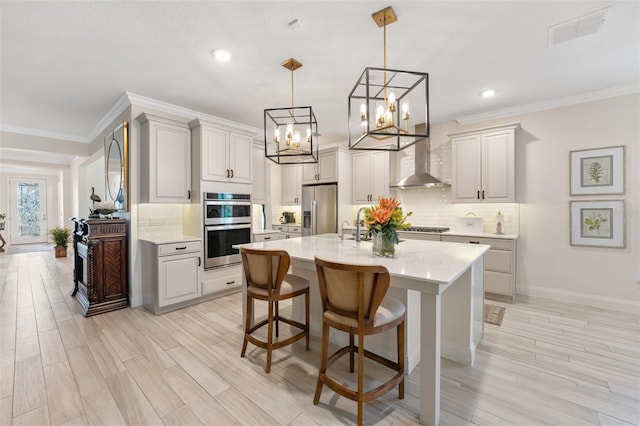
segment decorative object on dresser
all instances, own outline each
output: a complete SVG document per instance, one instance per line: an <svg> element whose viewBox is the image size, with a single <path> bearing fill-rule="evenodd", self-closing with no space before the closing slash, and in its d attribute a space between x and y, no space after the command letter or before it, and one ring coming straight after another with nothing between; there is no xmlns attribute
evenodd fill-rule
<svg viewBox="0 0 640 426"><path fill-rule="evenodd" d="M74 286L71 295L76 297L81 306L84 315L89 316L128 307L127 254L127 221L123 219L82 219L72 218L74 225L73 239L74 255Z"/></svg>
<svg viewBox="0 0 640 426"><path fill-rule="evenodd" d="M315 115L311 106L299 107L294 107L294 71L302 67L302 63L291 57L280 65L291 71L291 108L273 108L264 110L264 127L265 157L277 164L314 163L318 162L318 144L316 139L318 134L318 125ZM284 135L280 131L284 129Z"/></svg>
<svg viewBox="0 0 640 426"><path fill-rule="evenodd" d="M67 246L71 237L72 233L70 229L61 227L53 227L49 232L51 239L55 244L55 258L63 257L67 257Z"/></svg>
<svg viewBox="0 0 640 426"><path fill-rule="evenodd" d="M388 25L398 21L393 8L390 6L371 15L378 27L383 27L383 68L366 67L348 96L349 149L356 150L399 151L429 137L429 92L428 73L387 69L386 40L386 29ZM416 123L425 123L424 127L418 129Z"/></svg>
<svg viewBox="0 0 640 426"><path fill-rule="evenodd" d="M582 246L616 248L626 248L626 242L625 219L626 213L624 200L604 200L600 201L570 201L570 244L573 246Z"/></svg>
<svg viewBox="0 0 640 426"><path fill-rule="evenodd" d="M570 151L570 166L571 170L570 185L570 195L620 194L624 194L625 190L625 175L624 171L625 155L625 146L614 146L605 148Z"/></svg>

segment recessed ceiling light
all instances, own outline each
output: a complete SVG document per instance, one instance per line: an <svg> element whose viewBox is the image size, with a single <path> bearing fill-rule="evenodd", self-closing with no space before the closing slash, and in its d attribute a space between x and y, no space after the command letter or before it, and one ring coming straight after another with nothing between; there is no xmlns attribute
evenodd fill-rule
<svg viewBox="0 0 640 426"><path fill-rule="evenodd" d="M496 92L492 89L486 89L488 90L484 90L479 94L484 98L490 98L494 96Z"/></svg>
<svg viewBox="0 0 640 426"><path fill-rule="evenodd" d="M227 62L231 59L231 55L229 51L222 49L214 49L211 53L214 58L218 61L221 62Z"/></svg>

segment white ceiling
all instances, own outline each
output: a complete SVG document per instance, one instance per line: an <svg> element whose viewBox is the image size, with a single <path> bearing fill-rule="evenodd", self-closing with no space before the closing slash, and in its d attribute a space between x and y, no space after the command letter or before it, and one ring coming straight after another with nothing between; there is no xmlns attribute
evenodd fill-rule
<svg viewBox="0 0 640 426"><path fill-rule="evenodd" d="M347 96L365 66L382 67L382 31L373 21L370 14L392 4L399 20L387 29L388 67L430 73L431 122L435 122L600 90L638 85L640 78L640 1L522 1L500 2L474 1L176 1L144 2L60 1L28 2L3 0L0 4L0 123L3 129L35 134L64 135L67 139L86 141L101 120L125 91L259 128L263 126L263 109L290 105L290 73L279 65L291 56L305 64L295 75L296 105L312 105L319 121L320 144L347 140ZM547 46L547 27L611 6L599 32L553 46ZM234 54L231 63L216 64L209 52L222 46ZM498 94L489 101L478 96L484 88L494 88ZM302 24L297 30L286 25L296 18Z"/></svg>

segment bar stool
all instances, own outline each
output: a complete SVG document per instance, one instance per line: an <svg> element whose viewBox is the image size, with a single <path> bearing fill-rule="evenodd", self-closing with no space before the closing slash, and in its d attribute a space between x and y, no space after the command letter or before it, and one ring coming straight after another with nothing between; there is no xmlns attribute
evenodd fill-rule
<svg viewBox="0 0 640 426"><path fill-rule="evenodd" d="M306 337L306 350L309 351L309 281L302 277L287 273L290 265L290 258L287 252L282 250L268 250L241 248L241 253L247 286L246 297L246 309L245 330L241 356L244 358L248 342L267 350L266 374L270 372L272 355L273 350L286 346ZM305 300L305 325L289 318L284 318L279 315L279 301L290 299L304 294ZM254 299L266 301L268 305L268 315L267 319L252 325ZM279 321L284 322L303 331L282 340L274 341L273 337L275 324L275 337L279 336ZM268 326L267 341L255 337L254 332L266 325Z"/></svg>
<svg viewBox="0 0 640 426"><path fill-rule="evenodd" d="M363 416L363 404L372 400L386 393L397 385L399 389L399 398L404 399L404 338L405 306L401 303L385 296L390 285L390 277L386 267L377 265L357 265L331 262L316 257L315 261L322 304L322 331L321 358L314 400L314 405L318 405L323 386L326 385L335 392L357 402L357 423L362 426ZM364 336L378 334L395 327L397 331L397 363L364 349ZM396 372L388 381L369 391L364 392L364 375L363 370L364 356ZM331 365L344 355L350 354L350 372L354 372L354 356L357 352L357 386L356 390L342 384L328 375L327 371ZM330 327L349 333L349 344L328 356L329 337ZM358 345L354 344L354 335L358 336Z"/></svg>

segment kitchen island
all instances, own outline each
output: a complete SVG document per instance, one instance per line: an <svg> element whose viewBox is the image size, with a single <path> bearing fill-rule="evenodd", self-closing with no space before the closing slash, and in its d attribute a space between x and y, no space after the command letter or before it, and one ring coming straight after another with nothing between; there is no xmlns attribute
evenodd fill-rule
<svg viewBox="0 0 640 426"><path fill-rule="evenodd" d="M440 403L440 355L470 365L474 362L475 348L483 333L483 256L490 246L413 240L401 241L394 259L373 257L371 242L357 242L353 240L341 240L334 234L322 235L247 244L241 247L286 250L290 255L293 273L303 276L311 281L311 334L320 336L321 311L314 257L340 262L363 264L380 264L387 268L391 276L390 295L404 303L407 308L406 333L407 373L420 361L420 423L435 425L439 423ZM367 345L372 344L374 353L379 349L388 356L383 340L379 342L367 339ZM301 320L304 306L295 302L293 306L294 317Z"/></svg>

